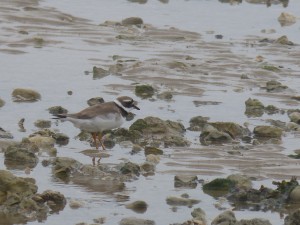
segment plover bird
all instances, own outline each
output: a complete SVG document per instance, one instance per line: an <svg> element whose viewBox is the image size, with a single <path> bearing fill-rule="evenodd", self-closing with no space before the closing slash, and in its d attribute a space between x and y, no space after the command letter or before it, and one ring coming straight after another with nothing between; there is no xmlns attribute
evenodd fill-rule
<svg viewBox="0 0 300 225"><path fill-rule="evenodd" d="M99 146L97 142L97 137L104 151L105 147L102 141L102 131L114 129L120 127L124 122L128 114L130 109L134 108L135 109L140 110L140 108L135 105L136 103L133 99L127 96L122 96L111 102L106 102L101 104L97 104L87 108L77 113L71 114L57 114L54 119L60 119L63 121L68 121L72 122L74 126L84 131L91 132L92 136L97 150ZM93 157L93 162L95 162L95 157Z"/></svg>

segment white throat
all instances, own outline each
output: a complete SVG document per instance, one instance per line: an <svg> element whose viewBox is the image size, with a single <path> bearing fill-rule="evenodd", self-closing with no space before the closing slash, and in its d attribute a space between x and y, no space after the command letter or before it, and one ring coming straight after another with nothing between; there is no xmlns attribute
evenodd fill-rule
<svg viewBox="0 0 300 225"><path fill-rule="evenodd" d="M120 107L126 112L128 112L128 109L126 108L116 99L115 101L114 99L114 103L118 105Z"/></svg>

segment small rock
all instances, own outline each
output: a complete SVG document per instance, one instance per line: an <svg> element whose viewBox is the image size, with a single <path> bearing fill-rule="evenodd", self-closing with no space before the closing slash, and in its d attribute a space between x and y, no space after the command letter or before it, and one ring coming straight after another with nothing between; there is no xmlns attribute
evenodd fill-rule
<svg viewBox="0 0 300 225"><path fill-rule="evenodd" d="M188 68L187 64L184 63L179 61L171 61L173 62L168 62L167 65L170 69L185 70Z"/></svg>
<svg viewBox="0 0 300 225"><path fill-rule="evenodd" d="M100 218L93 219L94 223L99 224L104 224L106 221L106 217L98 217Z"/></svg>
<svg viewBox="0 0 300 225"><path fill-rule="evenodd" d="M48 149L54 147L55 142L54 138L50 137L47 137L39 135L34 135L36 136L29 137L28 140L32 143L36 144L39 148L44 148Z"/></svg>
<svg viewBox="0 0 300 225"><path fill-rule="evenodd" d="M237 222L235 225L272 225L269 221L269 220L257 218L248 220L243 219Z"/></svg>
<svg viewBox="0 0 300 225"><path fill-rule="evenodd" d="M94 66L93 69L93 79L100 79L109 75L110 73L110 72L102 68Z"/></svg>
<svg viewBox="0 0 300 225"><path fill-rule="evenodd" d="M125 26L135 25L139 26L143 24L143 20L139 17L128 17L130 18L123 19L121 23L124 27Z"/></svg>
<svg viewBox="0 0 300 225"><path fill-rule="evenodd" d="M254 133L256 137L267 138L281 138L282 134L283 131L280 128L272 126L256 126L254 129L253 133Z"/></svg>
<svg viewBox="0 0 300 225"><path fill-rule="evenodd" d="M228 143L232 142L232 140L231 136L227 133L220 131L212 126L207 124L203 129L203 130L200 135L200 140L201 144L206 145L213 144L217 144Z"/></svg>
<svg viewBox="0 0 300 225"><path fill-rule="evenodd" d="M272 81L268 81L266 84L266 87L267 91L280 91L284 89L287 89L288 87L284 85L283 85L279 82L275 80L270 80Z"/></svg>
<svg viewBox="0 0 300 225"><path fill-rule="evenodd" d="M155 91L153 87L149 85L137 85L135 88L135 92L136 96L143 98L149 98L153 96Z"/></svg>
<svg viewBox="0 0 300 225"><path fill-rule="evenodd" d="M251 133L247 128L243 127L238 124L231 122L212 122L208 124L211 125L217 129L217 130L228 134L233 138L235 139L236 138L246 136L251 134Z"/></svg>
<svg viewBox="0 0 300 225"><path fill-rule="evenodd" d="M193 218L197 220L203 222L201 223L199 224L207 224L206 219L206 215L204 211L200 208L195 208L192 212L191 214Z"/></svg>
<svg viewBox="0 0 300 225"><path fill-rule="evenodd" d="M170 101L173 97L172 93L168 91L164 91L166 92L163 92L157 95L158 98L162 100Z"/></svg>
<svg viewBox="0 0 300 225"><path fill-rule="evenodd" d="M36 91L31 89L19 88L15 88L12 93L13 101L16 102L32 102L37 101L41 99L41 95Z"/></svg>
<svg viewBox="0 0 300 225"><path fill-rule="evenodd" d="M158 164L160 161L160 157L157 155L150 154L146 156L146 161L149 162L153 163L154 164Z"/></svg>
<svg viewBox="0 0 300 225"><path fill-rule="evenodd" d="M271 65L264 65L263 64L262 69L274 72L279 72L280 70L277 66Z"/></svg>
<svg viewBox="0 0 300 225"><path fill-rule="evenodd" d="M224 212L219 215L212 221L211 225L232 225L236 224L237 221L233 212L231 211L226 211Z"/></svg>
<svg viewBox="0 0 300 225"><path fill-rule="evenodd" d="M188 130L195 131L202 131L203 128L207 123L209 119L209 117L197 116L192 118L191 118L189 122L190 124L190 128L189 126Z"/></svg>
<svg viewBox="0 0 300 225"><path fill-rule="evenodd" d="M143 173L143 175L154 175L155 171L155 164L148 162L144 162L146 163L143 163L140 167Z"/></svg>
<svg viewBox="0 0 300 225"><path fill-rule="evenodd" d="M53 212L57 212L61 210L65 207L66 203L66 199L65 199L64 195L59 192L50 190L46 190L39 196L46 202Z"/></svg>
<svg viewBox="0 0 300 225"><path fill-rule="evenodd" d="M197 176L181 175L176 175L174 178L174 186L177 187L188 187L195 188L197 185L198 180Z"/></svg>
<svg viewBox="0 0 300 225"><path fill-rule="evenodd" d="M249 98L245 103L246 108L245 113L247 116L252 117L259 117L263 115L264 113L265 106L257 99L253 99Z"/></svg>
<svg viewBox="0 0 300 225"><path fill-rule="evenodd" d="M120 221L120 225L155 225L155 222L152 220L141 219L134 217L127 217L129 218L124 218Z"/></svg>
<svg viewBox="0 0 300 225"><path fill-rule="evenodd" d="M291 122L293 122L297 124L300 124L300 112L293 112L289 114L288 115L289 119L290 117Z"/></svg>
<svg viewBox="0 0 300 225"><path fill-rule="evenodd" d="M257 57L256 55L255 61L258 62L263 62L264 61L264 57L259 55Z"/></svg>
<svg viewBox="0 0 300 225"><path fill-rule="evenodd" d="M38 120L34 122L34 125L39 128L50 128L51 126L51 121L47 120Z"/></svg>
<svg viewBox="0 0 300 225"><path fill-rule="evenodd" d="M283 45L294 45L294 43L288 40L287 35L286 37L285 35L280 37L273 43L277 43Z"/></svg>
<svg viewBox="0 0 300 225"><path fill-rule="evenodd" d="M122 166L120 170L122 174L126 175L130 175L133 176L131 175L139 176L140 174L140 166L131 162L128 162L126 163Z"/></svg>
<svg viewBox="0 0 300 225"><path fill-rule="evenodd" d="M88 105L91 106L98 104L100 104L104 103L104 99L101 97L93 97L95 98L90 98L87 102Z"/></svg>
<svg viewBox="0 0 300 225"><path fill-rule="evenodd" d="M153 154L154 155L163 155L163 151L160 149L150 146L146 146L144 150L145 151L145 155Z"/></svg>
<svg viewBox="0 0 300 225"><path fill-rule="evenodd" d="M84 205L84 203L80 201L74 200L70 200L69 203L69 207L73 209L77 209L83 207Z"/></svg>
<svg viewBox="0 0 300 225"><path fill-rule="evenodd" d="M61 145L67 145L69 142L69 138L66 134L60 133L55 133L52 137L55 139L56 143L56 144Z"/></svg>
<svg viewBox="0 0 300 225"><path fill-rule="evenodd" d="M138 213L142 213L146 212L146 211L148 207L147 203L143 201L137 201L130 203L126 205L126 208L129 209L133 210L133 211Z"/></svg>
<svg viewBox="0 0 300 225"><path fill-rule="evenodd" d="M291 14L286 12L282 12L278 18L278 20L282 27L283 26L288 26L293 24L296 23L296 18L295 16Z"/></svg>
<svg viewBox="0 0 300 225"><path fill-rule="evenodd" d="M204 193L208 194L214 197L219 197L224 195L228 193L235 187L236 183L235 181L225 178L217 178L203 185L203 189Z"/></svg>
<svg viewBox="0 0 300 225"><path fill-rule="evenodd" d="M68 112L69 111L61 106L54 106L49 108L48 109L49 113L53 115L62 114L64 114Z"/></svg>
<svg viewBox="0 0 300 225"><path fill-rule="evenodd" d="M10 133L6 131L0 127L0 138L9 139L13 139L13 135Z"/></svg>
<svg viewBox="0 0 300 225"><path fill-rule="evenodd" d="M180 197L171 196L166 199L167 204L173 206L194 206L192 205L197 204L201 201L199 200L186 198Z"/></svg>

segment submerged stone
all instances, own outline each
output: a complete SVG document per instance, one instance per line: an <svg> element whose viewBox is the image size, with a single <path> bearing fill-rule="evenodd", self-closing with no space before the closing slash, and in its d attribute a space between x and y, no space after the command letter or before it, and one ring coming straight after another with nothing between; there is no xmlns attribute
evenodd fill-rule
<svg viewBox="0 0 300 225"><path fill-rule="evenodd" d="M153 96L155 92L155 89L150 85L137 85L135 88L135 92L136 96L143 98L149 98Z"/></svg>
<svg viewBox="0 0 300 225"><path fill-rule="evenodd" d="M155 222L152 220L142 219L134 217L129 217L127 218L123 218L120 222L119 224L122 225L155 225Z"/></svg>
<svg viewBox="0 0 300 225"><path fill-rule="evenodd" d="M93 79L100 79L109 75L110 73L110 72L102 68L94 66L93 69Z"/></svg>
<svg viewBox="0 0 300 225"><path fill-rule="evenodd" d="M167 197L166 201L168 205L177 206L192 206L199 203L200 201L201 200L193 199L185 198L181 197L169 196L171 197Z"/></svg>
<svg viewBox="0 0 300 225"><path fill-rule="evenodd" d="M197 176L183 175L176 175L174 178L174 186L177 187L183 187L196 188L198 181L198 180Z"/></svg>
<svg viewBox="0 0 300 225"><path fill-rule="evenodd" d="M226 178L217 178L203 185L203 191L206 193L210 191L219 191L224 193L228 193L231 189L235 187L236 183L237 182L230 179Z"/></svg>

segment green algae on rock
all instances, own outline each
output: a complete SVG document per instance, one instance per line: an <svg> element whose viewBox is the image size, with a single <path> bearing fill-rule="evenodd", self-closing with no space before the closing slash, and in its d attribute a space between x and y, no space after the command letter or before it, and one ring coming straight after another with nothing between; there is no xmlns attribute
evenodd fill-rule
<svg viewBox="0 0 300 225"><path fill-rule="evenodd" d="M203 189L204 193L214 196L222 196L228 193L235 187L236 183L237 182L227 178L217 178L203 185Z"/></svg>
<svg viewBox="0 0 300 225"><path fill-rule="evenodd" d="M151 85L145 84L147 85L137 85L135 88L135 92L136 96L143 98L149 98L153 96L155 92L155 90Z"/></svg>

